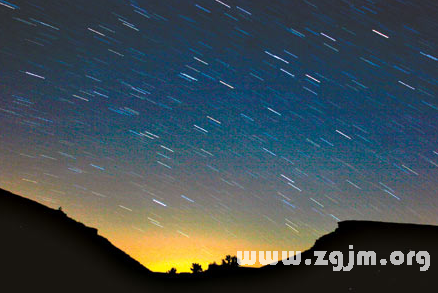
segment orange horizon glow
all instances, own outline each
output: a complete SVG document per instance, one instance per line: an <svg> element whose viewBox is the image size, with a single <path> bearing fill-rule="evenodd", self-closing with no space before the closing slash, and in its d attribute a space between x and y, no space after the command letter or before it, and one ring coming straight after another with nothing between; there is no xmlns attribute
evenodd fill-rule
<svg viewBox="0 0 438 293"><path fill-rule="evenodd" d="M199 232L193 233L188 237L177 233L170 233L159 228L146 231L140 231L128 226L112 226L104 225L104 222L99 220L102 217L96 214L91 215L83 212L80 208L68 207L63 204L62 207L67 216L88 226L97 228L99 235L107 239L116 247L120 249L139 262L148 269L154 272L167 272L172 268L177 268L177 273L190 272L191 263L197 263L201 264L203 270L208 269L208 265L214 262L221 265L221 261L227 255L236 256L239 250L263 251L304 250L297 247L280 247L274 244L262 243L262 238L258 241L228 237L222 233L218 233L214 236L210 231L201 229ZM33 196L27 196L30 192L21 189L17 190L11 188L10 191L18 195L22 195L27 197L51 208L57 209L61 204L50 201L45 196L35 196L36 192L32 192ZM260 263L256 262L252 267L261 267Z"/></svg>
<svg viewBox="0 0 438 293"><path fill-rule="evenodd" d="M279 256L282 251L305 251L313 245L316 239L330 231L310 229L300 231L300 238L295 238L297 242L287 241L281 238L270 238L269 229L262 229L251 218L247 218L248 225L239 237L217 229L211 223L203 222L202 226L199 219L193 217L192 222L185 223L192 229L186 235L178 233L176 229L168 230L153 225L141 218L125 216L117 212L112 212L104 209L97 213L91 213L83 206L73 204L67 201L51 200L46 190L30 190L14 184L10 186L2 186L6 189L18 195L23 196L47 206L56 209L61 206L68 217L83 223L87 226L97 228L99 235L109 240L112 244L132 257L148 269L154 272L167 272L173 267L177 269L177 273L190 272L191 263L199 263L205 271L209 264L215 262L219 264L226 255L236 256L238 251L279 251ZM292 233L285 225L285 233ZM259 267L262 265L257 262L253 267ZM391 217L387 217L386 221L392 221ZM140 225L144 229L137 229ZM437 223L429 221L432 225Z"/></svg>
<svg viewBox="0 0 438 293"><path fill-rule="evenodd" d="M188 238L182 235L162 235L152 233L145 235L139 239L131 234L117 235L115 232L113 244L124 251L152 271L157 272L168 272L172 267L176 268L178 273L185 272L190 272L191 263L199 263L204 270L208 269L208 265L214 262L221 265L221 261L227 255L235 256L239 250L265 251L269 250L271 251L294 250L290 247L287 249L259 243L251 243L246 240L239 240L223 239L213 236L195 235ZM258 262L250 267L258 267L263 266ZM303 250L297 248L296 250Z"/></svg>

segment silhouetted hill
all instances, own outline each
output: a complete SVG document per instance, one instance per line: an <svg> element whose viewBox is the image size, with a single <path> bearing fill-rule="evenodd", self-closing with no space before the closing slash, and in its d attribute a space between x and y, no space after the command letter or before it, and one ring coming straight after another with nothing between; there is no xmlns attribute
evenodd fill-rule
<svg viewBox="0 0 438 293"><path fill-rule="evenodd" d="M300 266L266 266L260 269L266 272L266 279L289 279L300 285L296 287L313 291L324 290L322 291L337 292L436 292L438 288L437 274L438 238L438 227L434 226L422 225L365 221L346 221L338 223L338 228L333 232L323 236L316 241L313 247L301 254L302 260ZM353 245L353 249L355 257L355 264L350 271L333 272L331 263L327 266L305 266L304 260L310 258L315 261L314 251L328 251L324 259L328 260L329 253L333 251L342 251L344 266L349 263L349 245ZM414 257L411 265L406 265L408 251L427 251L430 256L430 268L426 271L420 271L421 266ZM376 265L357 265L357 251L374 251L376 255ZM393 265L390 261L390 254L394 251L401 251L404 255L404 263L400 265ZM387 265L379 265L382 258L387 260ZM282 290L277 284L279 291L289 292L287 288Z"/></svg>
<svg viewBox="0 0 438 293"><path fill-rule="evenodd" d="M30 200L0 189L0 269L1 273L0 291L7 292L2 290L6 286L14 288L14 292L25 292L30 289L35 292L90 292L95 289L99 292L119 289L124 290L137 286L141 279L150 276L151 272L124 252L115 247L106 239L97 234L97 229L90 228L68 217L61 211L52 209Z"/></svg>
<svg viewBox="0 0 438 293"><path fill-rule="evenodd" d="M209 271L195 275L189 274L172 275L151 272L126 254L112 245L108 240L98 235L96 229L90 228L69 218L61 211L51 209L28 199L0 190L0 292L7 292L170 292L305 292L435 292L437 283L438 227L434 226L360 221L340 221L337 230L318 239L312 248L301 254L301 264L297 266L289 265L266 266L259 269L214 267ZM375 250L377 266L353 266L351 271L334 272L331 264L324 266L304 265L304 259L312 258L315 262L314 251L327 251L325 261L331 251L342 251L345 265L349 260L349 245L353 245L353 252ZM430 255L430 269L422 273L415 257L411 266L405 264L396 266L389 262L390 253L395 250L402 251L406 257L409 251L428 251ZM388 260L387 266L378 265L381 258Z"/></svg>

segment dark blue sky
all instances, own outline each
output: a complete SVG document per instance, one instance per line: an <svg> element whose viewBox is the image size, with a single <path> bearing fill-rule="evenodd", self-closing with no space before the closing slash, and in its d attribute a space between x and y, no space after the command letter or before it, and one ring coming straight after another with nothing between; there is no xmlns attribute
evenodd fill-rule
<svg viewBox="0 0 438 293"><path fill-rule="evenodd" d="M438 151L437 50L437 5L432 1L217 1L213 0L185 1L48 1L36 0L7 2L0 0L0 183L2 187L55 207L62 206L72 217L99 228L102 234L152 269L165 270L175 264L185 271L193 260L206 263L241 249L305 249L318 237L334 228L339 220L364 219L437 224Z"/></svg>

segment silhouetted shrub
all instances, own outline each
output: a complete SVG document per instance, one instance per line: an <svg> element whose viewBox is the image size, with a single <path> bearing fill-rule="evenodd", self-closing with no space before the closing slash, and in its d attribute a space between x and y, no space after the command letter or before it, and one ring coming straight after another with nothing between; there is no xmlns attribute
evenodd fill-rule
<svg viewBox="0 0 438 293"><path fill-rule="evenodd" d="M223 259L222 260L222 266L236 267L240 266L239 265L237 261L237 257L236 256L226 255L227 256Z"/></svg>
<svg viewBox="0 0 438 293"><path fill-rule="evenodd" d="M231 258L231 263L229 264L233 267L238 267L239 265L238 260L237 262L237 258L238 257L234 256Z"/></svg>
<svg viewBox="0 0 438 293"><path fill-rule="evenodd" d="M167 273L171 275L175 275L177 271L177 269L173 267L167 272Z"/></svg>
<svg viewBox="0 0 438 293"><path fill-rule="evenodd" d="M210 263L208 267L208 271L211 271L218 270L220 266L215 262L211 263Z"/></svg>
<svg viewBox="0 0 438 293"><path fill-rule="evenodd" d="M192 267L190 268L193 274L194 274L202 272L202 270L203 270L201 265L197 263L192 263Z"/></svg>

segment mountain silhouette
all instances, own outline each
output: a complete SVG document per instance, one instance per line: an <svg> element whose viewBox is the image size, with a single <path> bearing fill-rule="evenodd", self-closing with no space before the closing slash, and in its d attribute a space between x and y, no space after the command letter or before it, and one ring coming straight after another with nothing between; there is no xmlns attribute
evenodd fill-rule
<svg viewBox="0 0 438 293"><path fill-rule="evenodd" d="M363 221L349 221L339 222L336 230L318 239L312 248L302 253L300 265L268 265L258 269L241 267L212 265L209 270L193 274L169 274L152 272L98 234L96 229L88 227L70 218L61 210L54 210L38 203L0 189L0 291L5 292L181 292L356 292L436 292L437 276L436 262L438 253L438 227L434 226ZM356 252L361 251L375 251L377 262L376 266L354 265L350 271L333 271L333 265L316 266L304 264L304 260L310 258L315 262L314 251L328 251L324 259L328 261L328 254L333 251L342 251L346 266L350 250ZM430 268L426 271L420 271L421 266L414 256L412 265L394 265L390 263L390 253L397 250L404 253L405 257L411 251L427 251L430 256ZM383 257L389 263L383 266L379 264Z"/></svg>

